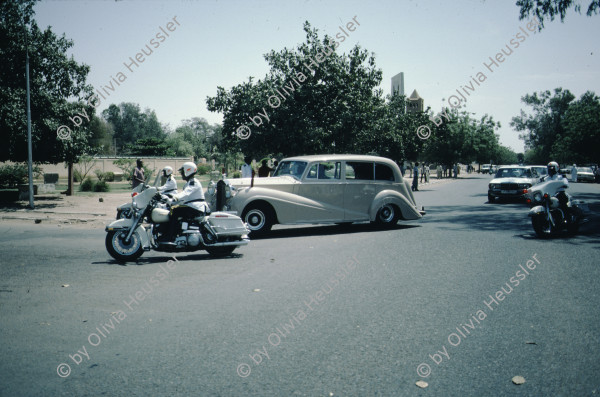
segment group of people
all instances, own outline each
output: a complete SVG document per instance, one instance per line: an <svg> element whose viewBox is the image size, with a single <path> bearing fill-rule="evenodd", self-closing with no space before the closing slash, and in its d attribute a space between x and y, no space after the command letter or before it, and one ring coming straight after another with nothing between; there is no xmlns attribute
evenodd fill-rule
<svg viewBox="0 0 600 397"><path fill-rule="evenodd" d="M249 178L253 177L253 173L256 174L251 164L253 159L249 156L245 156L244 159L244 163L240 168L242 178ZM278 161L274 160L274 168L268 167L268 162L265 158L261 163L261 167L258 168L258 177L268 177L274 172L277 167Z"/></svg>
<svg viewBox="0 0 600 397"><path fill-rule="evenodd" d="M420 175L420 182L428 183L431 169L429 164L423 163L415 162L415 166L409 167L410 175L413 179L412 186L412 191L418 191L419 177ZM436 168L436 173L437 179L442 179L442 177L450 177L457 178L460 173L461 166L455 163L452 167L445 165L438 164ZM407 168L401 163L401 172L404 177ZM471 170L474 168L469 165L467 170Z"/></svg>

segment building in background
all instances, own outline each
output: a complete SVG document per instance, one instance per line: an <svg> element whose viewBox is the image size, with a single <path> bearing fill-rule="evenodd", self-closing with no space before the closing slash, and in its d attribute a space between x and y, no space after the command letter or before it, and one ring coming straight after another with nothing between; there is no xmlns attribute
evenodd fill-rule
<svg viewBox="0 0 600 397"><path fill-rule="evenodd" d="M391 94L393 95L394 92L398 92L401 96L405 94L404 89L404 74L405 73L401 72L400 73L392 77L391 82Z"/></svg>
<svg viewBox="0 0 600 397"><path fill-rule="evenodd" d="M411 95L407 100L407 112L415 113L418 112L423 112L424 110L424 102L423 98L420 97L418 93L415 89Z"/></svg>

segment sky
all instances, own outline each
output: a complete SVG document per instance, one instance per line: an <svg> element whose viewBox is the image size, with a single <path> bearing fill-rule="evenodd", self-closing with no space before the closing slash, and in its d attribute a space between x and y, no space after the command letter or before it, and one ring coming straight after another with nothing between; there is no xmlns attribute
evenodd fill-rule
<svg viewBox="0 0 600 397"><path fill-rule="evenodd" d="M472 86L463 108L478 118L488 114L501 123L500 143L518 152L523 152L523 142L508 123L523 110L530 111L520 100L524 95L557 88L568 89L578 98L588 90L600 95L600 15L588 17L569 10L564 22L545 20L545 29L534 34L526 29L530 19L520 21L515 0L393 0L357 1L221 0L73 1L45 0L35 5L35 18L42 29L50 25L53 31L74 41L70 53L76 61L91 66L87 81L104 95L99 112L114 103L133 102L155 111L160 122L174 129L185 119L201 117L212 123L222 123L222 114L206 110L206 98L215 95L219 86L227 89L246 81L251 76L262 79L270 69L262 56L269 51L295 47L305 41L303 22L308 21L324 35L336 36L340 27L355 19L355 29L337 49L337 53L347 53L357 44L375 55L376 65L383 73L381 87L386 95L391 92L391 77L404 71L405 94L409 96L415 88L435 114L448 105L448 98L466 85ZM503 48L508 55L495 66L489 61ZM480 71L487 77L479 85L471 83ZM143 49L149 54L136 61L136 55ZM523 29L530 35L515 37ZM511 39L519 43L518 47L509 44ZM590 0L584 0L584 10Z"/></svg>

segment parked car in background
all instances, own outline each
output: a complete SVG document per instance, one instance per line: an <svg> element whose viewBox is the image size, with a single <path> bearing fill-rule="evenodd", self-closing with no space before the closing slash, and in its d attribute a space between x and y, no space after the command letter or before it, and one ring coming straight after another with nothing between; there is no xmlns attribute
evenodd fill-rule
<svg viewBox="0 0 600 397"><path fill-rule="evenodd" d="M539 182L539 178L529 166L501 166L496 173L494 177L490 182L488 188L488 200L491 204L498 198L525 198L527 193L527 189Z"/></svg>
<svg viewBox="0 0 600 397"><path fill-rule="evenodd" d="M548 175L547 166L541 165L531 165L533 166L529 166L532 170L536 170L535 171L540 178L544 177L544 176Z"/></svg>
<svg viewBox="0 0 600 397"><path fill-rule="evenodd" d="M481 165L481 173L484 174L490 173L490 164L485 164Z"/></svg>
<svg viewBox="0 0 600 397"><path fill-rule="evenodd" d="M425 213L424 209L418 210L409 182L403 179L399 168L394 161L381 157L361 155L316 155L292 157L281 160L272 178L244 178L230 179L226 182L228 191L224 209L238 213L251 231L251 236L261 235L269 231L274 224L300 224L333 223L348 224L354 222L370 221L384 227L396 224L398 220L411 220L420 219ZM215 197L219 195L213 182L208 189L206 198L212 208L218 209Z"/></svg>
<svg viewBox="0 0 600 397"><path fill-rule="evenodd" d="M589 167L577 167L577 182L584 181L590 182L594 182L595 178L594 174L591 168Z"/></svg>

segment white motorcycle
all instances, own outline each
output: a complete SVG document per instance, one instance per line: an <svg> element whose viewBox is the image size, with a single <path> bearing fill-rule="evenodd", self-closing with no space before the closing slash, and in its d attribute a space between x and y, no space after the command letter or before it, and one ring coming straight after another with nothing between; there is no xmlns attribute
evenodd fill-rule
<svg viewBox="0 0 600 397"><path fill-rule="evenodd" d="M140 257L144 251L152 250L170 252L187 252L201 250L205 250L212 256L223 256L231 254L237 247L246 245L250 242L248 236L249 230L239 217L227 212L215 212L208 214L202 214L194 218L180 223L178 230L172 241L159 241L159 237L168 233L170 218L170 212L168 206L156 187L142 186L132 193L132 202L129 208L131 214L129 218L121 218L113 222L104 229L107 233L105 243L108 253L118 261L133 261ZM145 227L144 221L148 222Z"/></svg>
<svg viewBox="0 0 600 397"><path fill-rule="evenodd" d="M548 238L557 234L561 231L565 230L571 234L577 233L580 225L586 221L584 218L584 211L588 211L587 206L583 201L575 200L565 192L568 201L565 207L561 207L558 195L559 189L565 187L563 180L547 180L528 189L528 197L527 201L532 207L529 212L528 216L532 218L532 225L535 232L540 238Z"/></svg>

